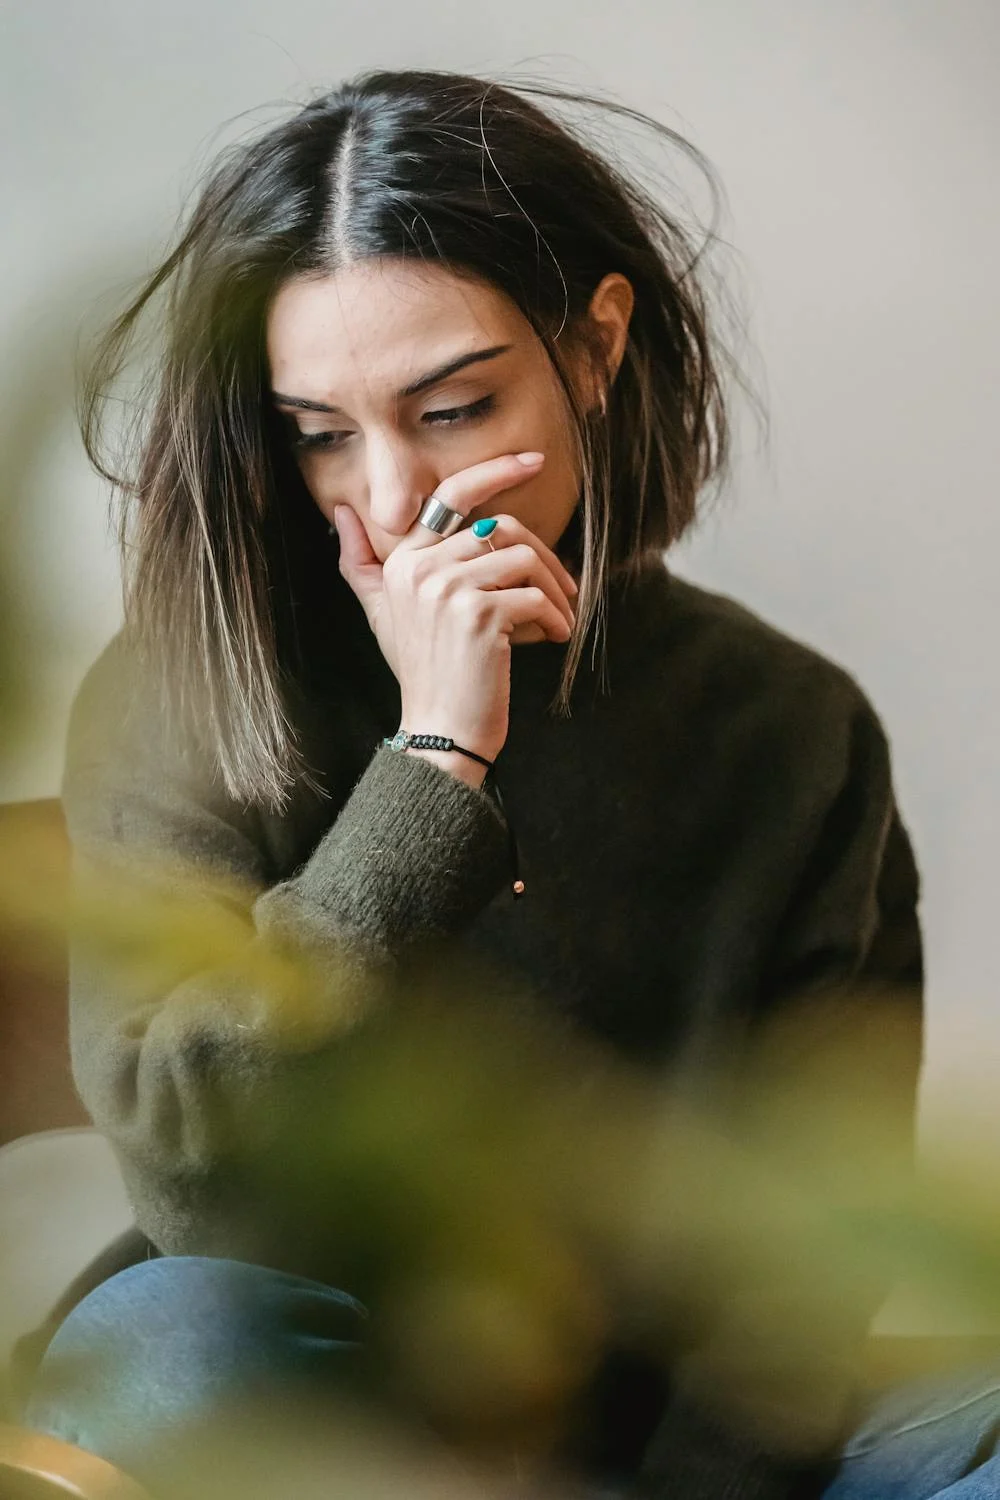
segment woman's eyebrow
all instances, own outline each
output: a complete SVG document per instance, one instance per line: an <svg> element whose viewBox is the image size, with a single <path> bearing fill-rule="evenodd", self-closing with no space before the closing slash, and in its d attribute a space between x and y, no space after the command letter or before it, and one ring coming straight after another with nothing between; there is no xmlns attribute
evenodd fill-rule
<svg viewBox="0 0 1000 1500"><path fill-rule="evenodd" d="M470 365L493 359L509 351L514 345L506 344L470 352L447 362L433 369L398 392L397 399L405 399L420 393ZM304 398L285 395L274 391L271 396L276 404L303 410L342 415L342 409Z"/></svg>

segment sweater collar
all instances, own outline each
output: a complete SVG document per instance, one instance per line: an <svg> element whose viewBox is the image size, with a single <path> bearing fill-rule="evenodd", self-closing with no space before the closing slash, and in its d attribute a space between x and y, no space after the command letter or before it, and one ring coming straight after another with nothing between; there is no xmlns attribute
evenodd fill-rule
<svg viewBox="0 0 1000 1500"><path fill-rule="evenodd" d="M599 634L593 627L584 646L575 680L571 702L614 690L615 679L625 672L640 670L657 648L672 577L660 556L653 556L636 573L618 575L609 582L604 618L603 653ZM511 682L512 706L521 706L526 698L555 698L568 652L566 644L544 642L516 647L512 651Z"/></svg>

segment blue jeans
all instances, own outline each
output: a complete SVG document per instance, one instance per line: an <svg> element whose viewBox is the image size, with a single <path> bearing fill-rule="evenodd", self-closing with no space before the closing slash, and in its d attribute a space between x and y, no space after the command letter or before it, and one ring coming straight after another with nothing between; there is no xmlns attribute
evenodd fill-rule
<svg viewBox="0 0 1000 1500"><path fill-rule="evenodd" d="M914 1381L880 1399L845 1447L841 1468L822 1500L996 1500L1000 1495L1000 1369L990 1367L957 1375Z"/></svg>
<svg viewBox="0 0 1000 1500"><path fill-rule="evenodd" d="M234 1261L193 1257L166 1257L141 1263L117 1274L84 1299L61 1326L45 1358L25 1414L26 1425L74 1443L112 1461L163 1495L203 1499L207 1490L178 1459L178 1454L205 1454L213 1476L232 1458L232 1448L220 1460L219 1433L238 1430L250 1410L256 1439L262 1415L268 1424L304 1409L317 1414L331 1398L349 1403L365 1392L364 1308L345 1293L303 1278ZM945 1380L916 1382L879 1401L847 1446L838 1472L822 1500L1000 1500L1000 1371L991 1369ZM234 1466L229 1487L220 1480L221 1496L292 1493L283 1467L288 1451L275 1456L272 1476L252 1443L246 1467ZM304 1441L326 1443L319 1468L329 1475L331 1428L322 1417Z"/></svg>

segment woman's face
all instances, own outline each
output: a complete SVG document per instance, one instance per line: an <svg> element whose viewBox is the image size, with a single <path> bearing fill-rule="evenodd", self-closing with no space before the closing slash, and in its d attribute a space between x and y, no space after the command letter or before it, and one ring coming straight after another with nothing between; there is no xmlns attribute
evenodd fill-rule
<svg viewBox="0 0 1000 1500"><path fill-rule="evenodd" d="M545 453L542 471L472 512L472 519L500 511L513 514L547 545L556 547L580 496L580 476L574 461L565 397L543 346L515 305L488 284L459 278L441 268L391 259L361 261L325 277L298 277L285 283L274 297L267 321L267 346L273 399L285 423L305 484L323 514L332 521L335 505L346 504L357 513L381 562L415 523L425 500L449 475L486 459L523 450Z"/></svg>

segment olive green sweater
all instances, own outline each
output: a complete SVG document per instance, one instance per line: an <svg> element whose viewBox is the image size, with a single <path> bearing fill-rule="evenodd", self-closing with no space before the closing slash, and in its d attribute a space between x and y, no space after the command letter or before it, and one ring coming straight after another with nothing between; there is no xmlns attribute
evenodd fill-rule
<svg viewBox="0 0 1000 1500"><path fill-rule="evenodd" d="M636 585L611 591L606 682L584 661L568 719L548 713L566 648L547 644L514 650L509 733L497 774L518 840L527 894L513 901L507 827L493 800L419 758L379 747L399 724L399 692L360 616L291 705L314 776L300 781L283 815L232 803L203 752L169 749L158 706L119 636L86 677L72 716L64 797L79 878L116 871L134 894L154 882L168 910L182 870L206 883L198 910L232 924L246 962L204 964L198 945L215 937L178 938L175 962L123 970L113 942L82 935L72 955L70 1036L80 1096L119 1154L139 1224L160 1251L253 1257L334 1282L346 1273L326 1221L329 1195L273 1170L297 1135L319 1136L318 1108L337 1092L364 1018L404 1004L407 955L475 958L531 996L533 1006L641 1068L696 1076L776 1008L831 987L898 991L919 1014L921 971L916 869L894 802L886 737L865 697L847 674L729 600L698 589L653 564ZM632 1436L646 1453L637 1493L688 1500L776 1500L799 1493L796 1466L714 1414L695 1355L695 1371L625 1401L612 1389L609 1412L662 1405ZM315 981L306 1018L257 976L270 958L308 953ZM896 1081L901 1133L908 1131L918 1060L915 1050ZM639 1451L619 1464L640 1468Z"/></svg>

